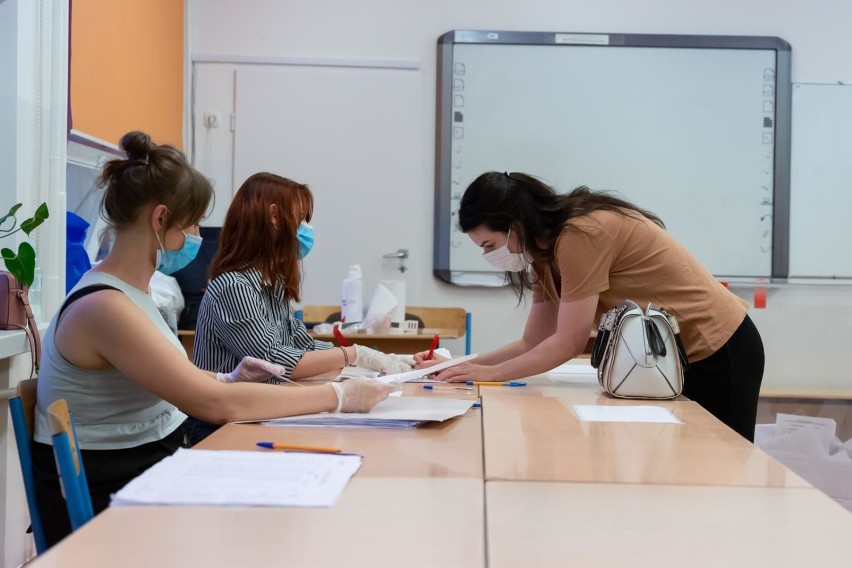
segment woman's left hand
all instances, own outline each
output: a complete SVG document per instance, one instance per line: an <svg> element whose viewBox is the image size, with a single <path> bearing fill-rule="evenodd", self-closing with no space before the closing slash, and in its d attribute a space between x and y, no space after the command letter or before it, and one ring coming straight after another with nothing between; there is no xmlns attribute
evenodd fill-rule
<svg viewBox="0 0 852 568"><path fill-rule="evenodd" d="M495 366L481 365L465 362L448 368L440 372L432 378L439 381L452 382L481 381L502 381L506 379L499 378L499 372Z"/></svg>
<svg viewBox="0 0 852 568"><path fill-rule="evenodd" d="M230 374L220 373L216 373L216 379L220 382L230 383L237 382L262 382L274 376L283 377L286 373L286 367L249 356L246 356Z"/></svg>

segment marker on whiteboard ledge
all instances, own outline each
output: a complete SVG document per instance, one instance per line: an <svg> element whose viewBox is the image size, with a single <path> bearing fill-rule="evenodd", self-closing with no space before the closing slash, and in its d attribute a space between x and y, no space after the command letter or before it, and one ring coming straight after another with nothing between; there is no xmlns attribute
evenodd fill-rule
<svg viewBox="0 0 852 568"><path fill-rule="evenodd" d="M720 280L721 285L727 289L729 288L729 284L728 281L723 281L725 280L721 281Z"/></svg>
<svg viewBox="0 0 852 568"><path fill-rule="evenodd" d="M767 289L764 287L755 287L754 292L754 305L755 309L765 309L766 305Z"/></svg>

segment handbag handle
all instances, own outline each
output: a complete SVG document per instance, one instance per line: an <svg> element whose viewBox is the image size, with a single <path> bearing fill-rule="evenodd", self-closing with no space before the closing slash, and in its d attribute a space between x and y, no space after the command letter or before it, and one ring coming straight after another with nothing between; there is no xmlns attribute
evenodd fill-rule
<svg viewBox="0 0 852 568"><path fill-rule="evenodd" d="M30 345L32 363L31 378L37 377L40 367L41 345L41 340L37 325L28 299L28 295L25 289L19 289L16 294L17 298L23 305L26 313L27 323L24 327L24 330L27 334Z"/></svg>
<svg viewBox="0 0 852 568"><path fill-rule="evenodd" d="M657 357L665 357L667 353L666 346L658 327L649 317L644 317L644 322L646 334L646 340L651 353Z"/></svg>

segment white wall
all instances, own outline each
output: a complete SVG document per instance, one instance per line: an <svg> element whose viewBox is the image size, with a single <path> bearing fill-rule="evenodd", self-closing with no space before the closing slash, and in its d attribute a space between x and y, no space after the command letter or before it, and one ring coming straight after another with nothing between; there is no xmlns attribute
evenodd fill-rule
<svg viewBox="0 0 852 568"><path fill-rule="evenodd" d="M199 125L201 112L215 109L227 117L234 107L234 60L270 57L319 62L334 60L390 60L416 63L420 73L420 160L397 190L410 193L412 203L431 199L434 185L435 57L437 37L452 29L473 29L729 35L776 35L793 45L793 82L852 81L848 60L852 50L852 38L847 29L852 17L852 4L844 0L817 0L806 3L795 0L646 0L611 0L592 3L578 0L433 0L374 0L357 2L330 0L321 2L190 0L191 53L198 57L229 62L195 64L195 163L216 180L218 203L210 224L220 223L233 189L233 135L227 127L209 130ZM765 340L767 355L766 386L849 386L852 382L842 359L852 337L852 294L849 287L793 287L770 289L767 310L750 310ZM412 223L408 281L417 282L416 293L407 298L408 305L462 305L474 314L473 351L483 352L520 336L527 307L517 308L509 290L469 289L447 286L432 277L432 224ZM312 264L304 300L308 303L337 303L344 266L336 264ZM359 240L356 232L323 225L323 243L339 243L357 254ZM382 278L394 277L393 265L373 263ZM324 140L307 138L304 143L322 153ZM376 155L372 167L380 173L383 161L395 157ZM381 201L383 196L365 189L359 198ZM737 290L751 301L751 289ZM334 167L334 156L329 156L329 167ZM343 203L352 196L340 194Z"/></svg>

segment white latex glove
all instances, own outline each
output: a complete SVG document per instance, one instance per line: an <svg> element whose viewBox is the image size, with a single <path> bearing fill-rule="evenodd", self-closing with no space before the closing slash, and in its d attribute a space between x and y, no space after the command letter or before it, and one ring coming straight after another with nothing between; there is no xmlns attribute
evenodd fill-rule
<svg viewBox="0 0 852 568"><path fill-rule="evenodd" d="M383 374L393 374L405 372L411 370L411 366L396 359L394 355L388 355L376 350L359 345L355 345L356 357L354 363L355 366L364 367L378 371Z"/></svg>
<svg viewBox="0 0 852 568"><path fill-rule="evenodd" d="M413 355L400 355L392 353L388 355L396 361L407 365L412 368L413 368L415 364L415 360Z"/></svg>
<svg viewBox="0 0 852 568"><path fill-rule="evenodd" d="M354 378L340 383L334 382L330 383L336 392L338 400L337 412L368 412L377 404L388 397L389 393L395 390L396 386L383 384L372 379Z"/></svg>
<svg viewBox="0 0 852 568"><path fill-rule="evenodd" d="M224 373L216 373L216 381L227 383L240 382L263 382L269 379L274 375L284 376L286 370L284 366L271 363L267 361L248 356L246 356L232 372L228 374Z"/></svg>

